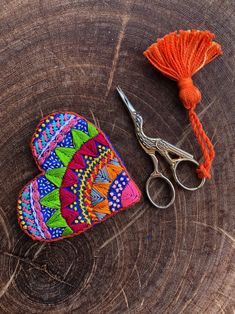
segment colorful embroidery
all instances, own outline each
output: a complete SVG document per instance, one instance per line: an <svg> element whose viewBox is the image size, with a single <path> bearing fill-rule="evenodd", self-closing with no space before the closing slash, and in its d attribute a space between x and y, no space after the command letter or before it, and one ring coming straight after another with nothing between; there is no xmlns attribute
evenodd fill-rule
<svg viewBox="0 0 235 314"><path fill-rule="evenodd" d="M80 116L74 113L54 113L42 120L33 136L31 146L34 158L42 173L35 178L21 190L18 201L18 219L21 227L31 238L43 241L54 241L66 237L76 235L123 209L139 201L140 197L140 192L111 145L103 133L93 125Z"/></svg>

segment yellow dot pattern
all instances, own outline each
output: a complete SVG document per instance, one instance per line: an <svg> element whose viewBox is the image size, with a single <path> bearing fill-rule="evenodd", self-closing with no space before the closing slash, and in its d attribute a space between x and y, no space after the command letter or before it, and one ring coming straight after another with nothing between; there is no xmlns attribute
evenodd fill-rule
<svg viewBox="0 0 235 314"><path fill-rule="evenodd" d="M108 148L108 149L102 152L98 157L93 159L89 164L88 167L84 173L81 180L79 193L78 197L81 210L82 208L82 213L85 218L86 222L89 224L91 224L91 220L89 216L89 215L95 219L96 219L96 215L92 212L92 210L91 206L87 207L87 204L85 207L84 201L87 201L88 203L88 198L86 197L84 197L84 192L86 188L87 184L86 182L88 177L90 177L90 174L95 165L99 164L100 160L106 156L110 154L112 159L114 155L110 148ZM105 165L100 164L100 168L101 168ZM97 174L98 172L101 169L97 169ZM89 214L88 216L87 212L88 210ZM93 179L94 181L95 177L95 175Z"/></svg>

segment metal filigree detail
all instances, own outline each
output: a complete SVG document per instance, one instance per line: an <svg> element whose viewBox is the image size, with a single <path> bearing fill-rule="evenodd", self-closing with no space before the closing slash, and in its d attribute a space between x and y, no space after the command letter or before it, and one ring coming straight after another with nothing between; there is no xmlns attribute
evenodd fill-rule
<svg viewBox="0 0 235 314"><path fill-rule="evenodd" d="M148 149L153 149L155 146L156 148L156 139L153 139L145 135L143 131L143 120L141 116L137 112L135 115L134 123L135 121L136 134L138 139L143 146Z"/></svg>

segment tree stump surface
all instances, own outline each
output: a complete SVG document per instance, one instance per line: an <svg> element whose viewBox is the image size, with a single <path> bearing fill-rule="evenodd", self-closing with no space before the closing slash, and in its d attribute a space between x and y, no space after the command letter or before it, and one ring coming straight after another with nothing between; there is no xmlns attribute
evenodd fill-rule
<svg viewBox="0 0 235 314"><path fill-rule="evenodd" d="M208 0L164 1L127 1L78 1L70 0L38 1L2 0L0 14L0 123L1 127L0 144L1 181L0 188L0 313L122 313L234 313L234 187L233 156L234 136L233 129L234 115L233 108L234 94L232 89L234 66L233 59L235 39L233 17L234 7L231 1ZM108 135L143 194L141 202L79 236L54 243L42 243L33 241L20 230L16 217L16 201L19 190L32 178L39 173L28 146L35 128L41 118L54 111L75 111L100 127ZM119 84L144 117L146 134L155 137L161 137L193 154L198 160L201 156L199 148L189 123L186 111L178 100L177 84L162 76L143 56L143 51L158 38L176 29L209 29L216 34L216 41L222 45L224 55L218 58L195 75L195 82L202 92L203 98L197 110L207 133L215 145L216 157L214 162L212 179L198 192L187 192L176 186L176 199L174 205L165 210L156 210L149 202L145 194L145 182L152 170L152 162L138 144L131 121L114 88ZM165 164L160 160L165 174L170 175Z"/></svg>

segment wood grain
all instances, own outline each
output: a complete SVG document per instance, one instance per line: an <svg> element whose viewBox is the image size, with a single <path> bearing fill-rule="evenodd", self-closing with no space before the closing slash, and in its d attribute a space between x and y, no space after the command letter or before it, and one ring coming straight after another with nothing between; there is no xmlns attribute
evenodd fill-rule
<svg viewBox="0 0 235 314"><path fill-rule="evenodd" d="M0 200L0 313L80 313L235 313L234 296L234 173L233 169L234 123L233 101L234 41L233 3L229 1L209 0L158 1L124 0L115 1L67 0L40 1L0 0L0 126L0 165L1 169ZM176 144L200 158L200 151L190 127L185 110L178 100L176 84L165 78L152 67L142 55L143 51L158 37L176 29L188 29L192 28L207 29L217 34L217 41L223 46L224 56L214 61L196 75L195 82L202 91L203 101L197 109L207 132L215 144L216 152L212 180L201 190L190 194L177 187L175 205L166 210L158 211L149 203L145 196L139 204L121 213L80 236L51 244L35 243L21 231L17 223L15 206L18 192L23 185L38 173L28 146L33 132L40 118L53 111L66 110L78 112L101 127L110 138L142 191L152 166L151 162L138 145L131 122L115 91L115 85L120 85L145 118L145 132L152 136L160 136L172 143Z"/></svg>

